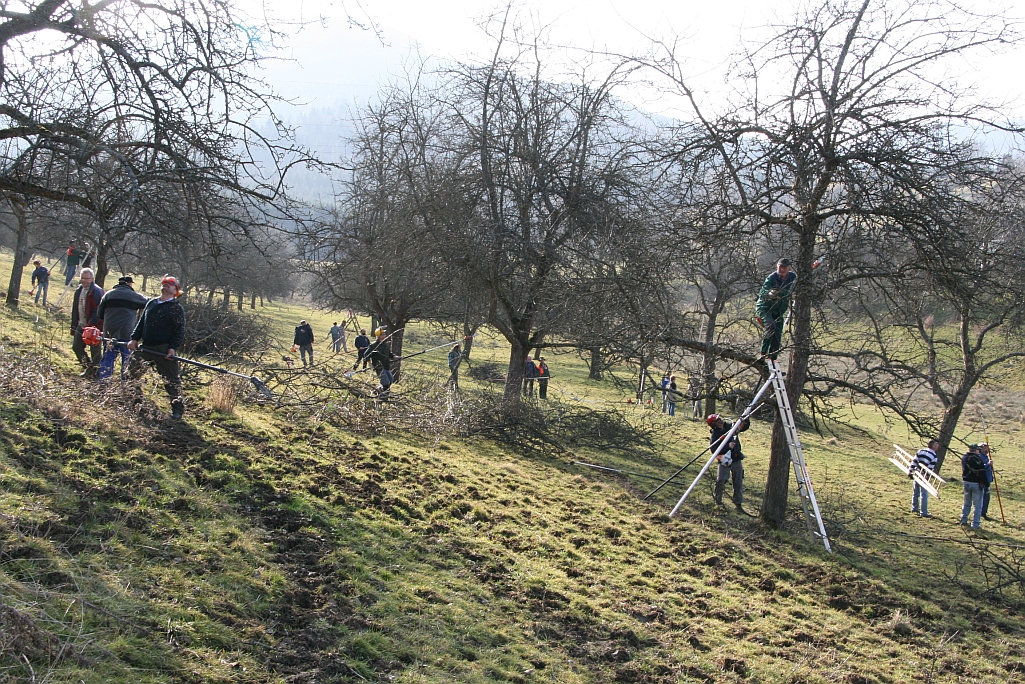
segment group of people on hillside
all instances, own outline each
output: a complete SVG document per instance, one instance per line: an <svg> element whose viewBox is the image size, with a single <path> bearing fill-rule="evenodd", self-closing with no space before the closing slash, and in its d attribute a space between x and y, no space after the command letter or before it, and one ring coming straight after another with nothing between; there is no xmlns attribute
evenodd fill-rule
<svg viewBox="0 0 1025 684"><path fill-rule="evenodd" d="M79 275L80 283L73 296L71 318L72 349L83 368L82 377L92 380L107 381L111 379L118 357L121 361L121 379L139 379L148 365L155 368L164 380L164 388L170 400L173 419L182 419L184 411L179 365L176 356L185 338L185 311L177 299L182 294L181 285L176 277L168 275L161 280L161 293L156 297L148 298L134 290L131 275L122 275L115 286L106 292L95 282L95 274L91 268L83 267Z"/></svg>
<svg viewBox="0 0 1025 684"><path fill-rule="evenodd" d="M544 357L538 356L533 359L528 355L524 364L524 376L521 388L523 395L529 397L535 396L535 381L537 385L537 398L543 400L547 400L547 393L548 385L551 375L550 370Z"/></svg>
<svg viewBox="0 0 1025 684"><path fill-rule="evenodd" d="M968 451L961 457L963 493L963 501L960 521L961 525L970 525L972 529L981 529L981 519L992 520L988 515L990 500L990 487L996 481L989 443L968 444ZM918 451L909 468L909 478L914 479L916 474L922 472L934 473L938 462L937 452L941 443L936 439L930 439L926 447ZM916 481L913 488L911 513L924 518L933 518L928 509L929 492Z"/></svg>

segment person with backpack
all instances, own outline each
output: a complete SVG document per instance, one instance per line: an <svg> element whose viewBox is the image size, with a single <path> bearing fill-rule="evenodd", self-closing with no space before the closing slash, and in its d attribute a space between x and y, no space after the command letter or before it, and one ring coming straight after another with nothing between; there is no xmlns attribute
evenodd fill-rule
<svg viewBox="0 0 1025 684"><path fill-rule="evenodd" d="M988 487L988 479L985 460L979 450L979 444L970 444L967 452L962 458L962 475L964 495L962 513L960 522L962 526L968 524L968 518L974 506L974 514L971 525L971 529L981 529L980 519L982 512L983 499L985 491Z"/></svg>
<svg viewBox="0 0 1025 684"><path fill-rule="evenodd" d="M733 483L733 501L738 513L746 513L743 508L743 487L744 471L742 462L744 458L738 433L748 430L750 426L750 420L745 418L726 446L718 456L718 466L717 475L713 497L716 505L722 505L722 497L726 481L732 477ZM711 414L706 419L706 424L711 428L710 441L713 451L718 448L720 443L733 428L733 423L725 420L718 414Z"/></svg>
<svg viewBox="0 0 1025 684"><path fill-rule="evenodd" d="M782 257L777 263L776 270L767 276L760 290L756 304L757 321L763 325L763 333L760 351L760 356L776 360L778 352L782 344L783 327L790 304L797 275L791 269L791 261Z"/></svg>
<svg viewBox="0 0 1025 684"><path fill-rule="evenodd" d="M936 451L939 447L939 441L935 439L930 439L926 448L920 449L910 464L909 476L912 480L916 471L926 470L930 472L934 472L938 458ZM915 481L913 488L913 495L911 512L925 518L933 517L928 512L928 491Z"/></svg>
<svg viewBox="0 0 1025 684"><path fill-rule="evenodd" d="M305 320L301 320L300 325L295 328L293 344L299 348L304 369L307 365L307 355L309 358L309 366L313 366L313 350L314 334L312 328Z"/></svg>

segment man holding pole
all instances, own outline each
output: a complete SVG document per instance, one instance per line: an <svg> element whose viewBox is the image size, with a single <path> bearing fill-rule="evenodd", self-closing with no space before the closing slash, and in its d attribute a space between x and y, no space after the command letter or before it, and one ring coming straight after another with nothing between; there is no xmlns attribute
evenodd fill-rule
<svg viewBox="0 0 1025 684"><path fill-rule="evenodd" d="M732 477L733 483L733 501L738 513L746 513L743 508L743 485L744 471L742 462L744 458L738 433L747 430L750 426L750 419L744 418L729 442L719 455L717 475L714 492L714 500L717 505L722 505L722 497L726 481ZM724 420L719 414L711 414L705 419L711 430L710 443L713 449L717 448L720 441L733 429L733 423Z"/></svg>
<svg viewBox="0 0 1025 684"><path fill-rule="evenodd" d="M145 371L144 362L153 366L164 379L164 387L171 401L172 419L181 420L184 412L184 402L176 351L184 341L185 329L185 313L177 298L181 293L180 283L174 276L166 275L161 281L161 295L147 302L128 343L128 350L135 351L141 347L141 352L132 355L129 365L129 375L137 380Z"/></svg>

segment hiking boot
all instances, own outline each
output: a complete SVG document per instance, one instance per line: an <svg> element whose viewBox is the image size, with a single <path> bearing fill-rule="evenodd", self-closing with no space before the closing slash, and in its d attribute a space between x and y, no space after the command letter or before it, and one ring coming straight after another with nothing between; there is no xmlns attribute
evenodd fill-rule
<svg viewBox="0 0 1025 684"><path fill-rule="evenodd" d="M183 412L181 409L177 409L172 412L171 416L173 420L183 420Z"/></svg>
<svg viewBox="0 0 1025 684"><path fill-rule="evenodd" d="M919 515L922 518L933 518L932 514L924 513Z"/></svg>

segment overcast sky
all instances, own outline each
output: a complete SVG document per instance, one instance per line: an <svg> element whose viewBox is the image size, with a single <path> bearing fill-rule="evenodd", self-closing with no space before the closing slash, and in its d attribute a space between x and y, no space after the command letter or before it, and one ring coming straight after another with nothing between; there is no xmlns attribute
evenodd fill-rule
<svg viewBox="0 0 1025 684"><path fill-rule="evenodd" d="M240 0L242 6L257 14L269 5L278 19L313 21L281 42L275 55L284 59L267 65L266 77L284 94L315 105L328 106L367 100L390 75L401 73L402 65L417 50L427 55L463 59L481 58L490 49L490 41L479 27L491 4L468 0L303 0L297 3ZM521 20L547 27L548 40L554 44L638 54L650 45L650 38L682 37L688 73L701 90L711 93L720 88L723 67L742 34L752 40L769 24L789 21L797 1L785 0L660 0L525 0L518 3ZM994 58L977 58L961 77L976 75L984 90L1002 97L1025 92L1021 71L1025 66L1025 48ZM1025 0L965 0L980 9L1005 6L1013 15L1025 16ZM377 27L377 32L353 26L350 19Z"/></svg>

